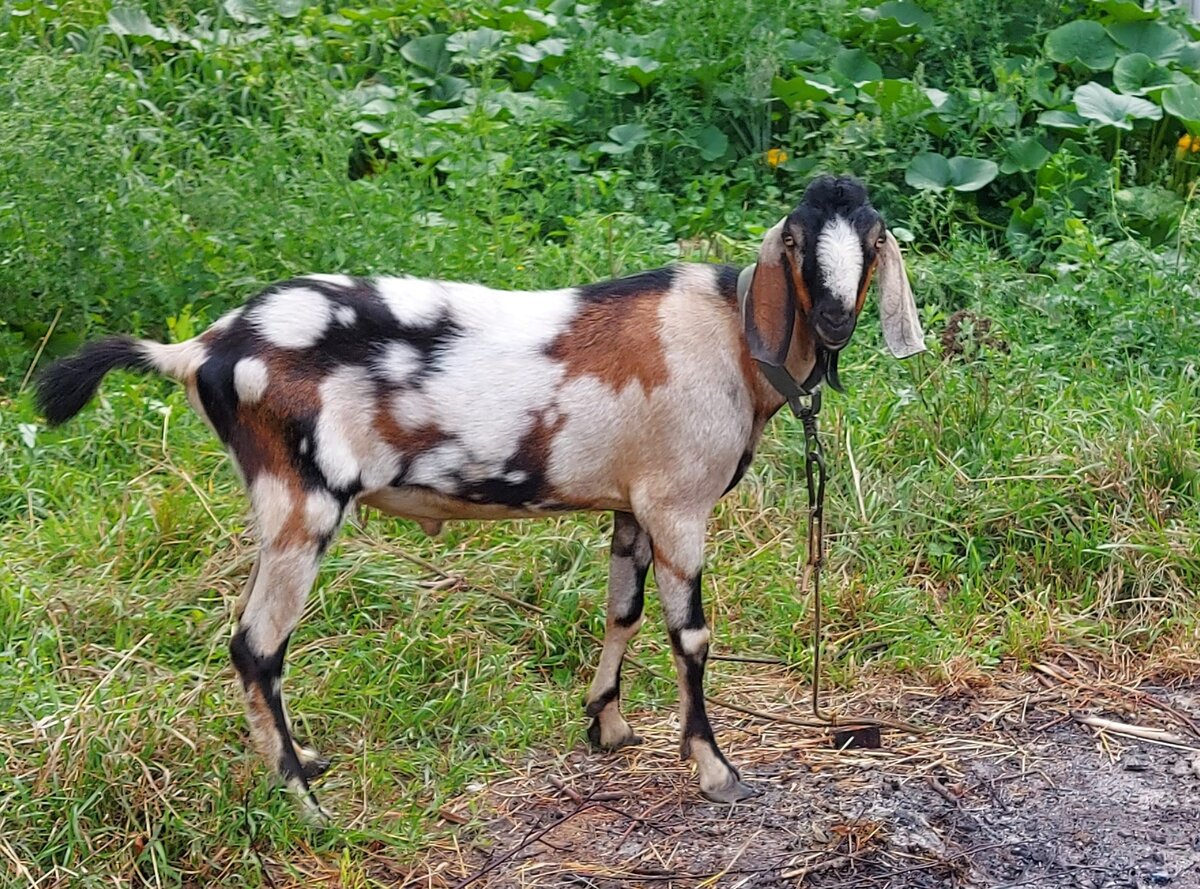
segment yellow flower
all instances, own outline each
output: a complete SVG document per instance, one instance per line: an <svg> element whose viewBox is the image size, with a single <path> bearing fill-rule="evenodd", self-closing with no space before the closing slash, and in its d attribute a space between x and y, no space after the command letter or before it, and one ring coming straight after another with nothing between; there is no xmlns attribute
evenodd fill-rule
<svg viewBox="0 0 1200 889"><path fill-rule="evenodd" d="M787 161L789 157L788 153L784 150L780 148L771 148L766 152L765 157L766 163L770 166L774 168Z"/></svg>
<svg viewBox="0 0 1200 889"><path fill-rule="evenodd" d="M1191 148L1194 150L1194 143L1190 135L1185 133L1178 141L1177 146L1181 151L1185 151Z"/></svg>

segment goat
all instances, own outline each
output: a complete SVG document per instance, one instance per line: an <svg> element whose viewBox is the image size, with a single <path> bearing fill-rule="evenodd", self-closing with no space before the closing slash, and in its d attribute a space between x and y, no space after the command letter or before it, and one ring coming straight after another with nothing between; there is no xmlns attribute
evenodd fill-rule
<svg viewBox="0 0 1200 889"><path fill-rule="evenodd" d="M294 739L280 689L284 655L326 550L351 506L359 502L418 522L432 534L447 520L540 516L567 510L611 510L614 515L604 644L585 704L591 744L609 750L640 742L619 710L620 671L627 646L642 624L644 582L652 564L677 669L682 758L694 760L703 797L727 804L755 794L721 752L705 710L702 682L710 638L700 592L706 521L718 499L739 483L769 418L797 392L836 382L837 355L852 335L873 273L878 272L884 337L898 358L925 348L899 248L861 184L850 178L821 177L810 184L799 206L766 233L755 265L741 272L726 265L682 264L591 285L540 292L520 292L413 278L310 275L274 285L188 341L169 345L121 336L99 340L47 368L37 383L37 402L51 425L75 416L114 367L157 372L183 382L191 405L222 440L249 493L261 550L235 610L237 627L230 644L256 746L314 815L325 816L309 784L330 763Z"/></svg>

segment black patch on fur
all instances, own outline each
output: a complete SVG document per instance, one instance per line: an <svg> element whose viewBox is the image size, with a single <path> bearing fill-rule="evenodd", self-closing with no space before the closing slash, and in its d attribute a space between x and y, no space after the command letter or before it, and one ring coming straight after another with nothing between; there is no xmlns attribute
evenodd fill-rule
<svg viewBox="0 0 1200 889"><path fill-rule="evenodd" d="M208 343L208 355L197 371L196 378L197 393L206 415L220 439L234 449L236 455L235 440L236 416L239 401L234 384L234 368L241 359L261 353L261 342L250 326L239 321Z"/></svg>
<svg viewBox="0 0 1200 889"><path fill-rule="evenodd" d="M636 547L636 542L628 543L619 542L615 535L610 548L610 555L615 558L630 559L634 558Z"/></svg>
<svg viewBox="0 0 1200 889"><path fill-rule="evenodd" d="M248 692L252 686L257 686L272 715L276 730L281 740L281 752L277 767L280 774L285 778L298 777L307 791L308 785L304 770L295 751L283 708L282 697L274 691L275 680L281 678L289 637L283 641L275 652L267 655L257 654L248 642L246 629L240 627L230 642L231 658L243 684L243 688Z"/></svg>
<svg viewBox="0 0 1200 889"><path fill-rule="evenodd" d="M647 564L636 566L635 590L629 611L623 614L614 616L614 623L623 628L627 628L633 625L641 618L644 607L644 587L649 565Z"/></svg>
<svg viewBox="0 0 1200 889"><path fill-rule="evenodd" d="M525 480L518 482L510 481L503 476L468 482L458 475L457 492L455 496L473 503L503 505L515 508L528 507L539 500L545 485L543 471L519 451L506 462L503 471L505 476L512 472L525 472Z"/></svg>
<svg viewBox="0 0 1200 889"><path fill-rule="evenodd" d="M641 295L661 293L668 291L675 277L675 268L670 266L615 279L581 286L576 289L585 302L601 302L614 299L634 298Z"/></svg>
<svg viewBox="0 0 1200 889"><path fill-rule="evenodd" d="M717 287L721 297L735 306L738 305L737 284L741 269L730 265L717 265Z"/></svg>
<svg viewBox="0 0 1200 889"><path fill-rule="evenodd" d="M629 610L622 614L613 614L613 620L619 627L626 628L632 626L641 617L644 607L644 593L645 583L651 560L652 549L647 532L639 525L632 514L615 510L613 536L610 551L612 559L630 559L634 561L635 575L633 595ZM646 554L640 558L638 554L640 544Z"/></svg>
<svg viewBox="0 0 1200 889"><path fill-rule="evenodd" d="M409 382L414 386L436 371L441 358L464 330L453 318L449 307L444 308L437 317L427 323L401 324L383 299L372 278L350 277L348 283L342 284L310 278L296 278L275 284L253 298L246 306L250 309L271 295L297 289L306 289L319 293L328 300L332 308L329 325L314 347L303 350L306 360L314 370L326 373L345 365L364 366L379 386L394 388L394 384L377 374L373 360L382 357L391 341L399 341L413 347L419 355L420 366ZM337 320L336 311L340 307L353 309L356 318L350 325L344 325Z"/></svg>
<svg viewBox="0 0 1200 889"><path fill-rule="evenodd" d="M688 616L683 626L679 627L680 630L696 630L706 626L706 622L702 602L702 572L697 572L689 582L690 590Z"/></svg>
<svg viewBox="0 0 1200 889"><path fill-rule="evenodd" d="M723 492L722 496L732 491L744 476L753 458L753 452L750 450L745 450L741 456L733 476L731 480Z"/></svg>
<svg viewBox="0 0 1200 889"><path fill-rule="evenodd" d="M535 451L534 430L530 430L522 440L514 453L505 463L499 475L483 480L465 480L460 475L456 476L456 496L474 503L498 504L516 508L526 508L535 503L547 509L543 502L549 503L549 490L545 476L545 466L540 454ZM510 481L508 477L516 473L522 477L522 481Z"/></svg>
<svg viewBox="0 0 1200 889"><path fill-rule="evenodd" d="M684 681L688 690L689 706L684 718L681 743L681 759L687 759L690 753L690 742L694 739L700 739L709 743L713 751L720 755L715 738L704 704L703 679L706 659L683 654L674 635L671 640L684 659Z"/></svg>
<svg viewBox="0 0 1200 889"><path fill-rule="evenodd" d="M60 425L77 414L93 396L103 378L109 371L120 368L145 372L153 370L153 366L134 339L124 336L115 336L87 344L74 354L55 362L44 370L37 379L35 398L38 409L52 426Z"/></svg>
<svg viewBox="0 0 1200 889"><path fill-rule="evenodd" d="M618 667L618 672L615 684L597 697L595 700L586 703L585 708L585 712L587 716L595 718L610 704L619 698L620 690L620 667Z"/></svg>

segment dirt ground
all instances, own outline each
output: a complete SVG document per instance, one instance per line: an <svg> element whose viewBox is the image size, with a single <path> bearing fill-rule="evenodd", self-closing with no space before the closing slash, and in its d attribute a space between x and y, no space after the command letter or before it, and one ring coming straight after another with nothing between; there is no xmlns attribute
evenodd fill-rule
<svg viewBox="0 0 1200 889"><path fill-rule="evenodd" d="M579 887L583 889L702 887L815 887L819 889L923 889L935 887L1200 888L1200 682L1152 683L1113 682L1079 659L1064 658L1026 673L981 677L944 689L876 686L830 702L841 713L886 716L929 728L920 736L885 731L882 749L834 749L826 733L712 707L716 728L729 756L762 793L749 803L718 807L699 798L689 768L676 760L676 718L660 713L633 713L629 721L647 738L644 745L606 756L580 750L532 758L518 775L472 791L442 810L447 833L418 865L402 874L381 865L379 877L389 884L416 887ZM719 682L720 698L784 717L805 717L804 686L779 668L755 667ZM1081 722L1094 716L1162 733L1153 742L1127 736L1123 726L1097 727Z"/></svg>

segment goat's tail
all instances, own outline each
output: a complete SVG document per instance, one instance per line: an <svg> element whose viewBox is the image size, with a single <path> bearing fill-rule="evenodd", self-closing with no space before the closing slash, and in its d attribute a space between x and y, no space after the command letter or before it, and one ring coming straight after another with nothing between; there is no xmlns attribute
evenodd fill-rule
<svg viewBox="0 0 1200 889"><path fill-rule="evenodd" d="M196 339L176 344L165 344L123 336L114 336L87 344L77 352L50 365L37 379L35 399L39 409L51 425L59 425L76 415L94 395L104 377L109 371L120 368L145 372L157 372L181 381L192 375L204 359L205 349Z"/></svg>

